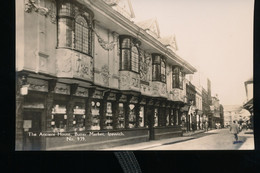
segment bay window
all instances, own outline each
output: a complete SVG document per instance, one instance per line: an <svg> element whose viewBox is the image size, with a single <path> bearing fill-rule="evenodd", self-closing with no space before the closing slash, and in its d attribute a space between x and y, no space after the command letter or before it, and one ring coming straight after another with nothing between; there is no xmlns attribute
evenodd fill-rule
<svg viewBox="0 0 260 173"><path fill-rule="evenodd" d="M172 88L178 88L183 89L183 85L184 73L182 72L180 67L178 66L173 66L172 69Z"/></svg>
<svg viewBox="0 0 260 173"><path fill-rule="evenodd" d="M92 15L85 9L83 10L79 8L75 4L71 3L68 1L60 1L59 5L58 6L58 39L57 44L58 48L68 48L73 49L86 54L91 55L92 33L91 27L90 26L92 18Z"/></svg>
<svg viewBox="0 0 260 173"><path fill-rule="evenodd" d="M120 69L122 70L126 70L133 71L139 73L139 51L138 46L139 48L139 43L137 43L136 39L133 38L129 36L120 36Z"/></svg>
<svg viewBox="0 0 260 173"><path fill-rule="evenodd" d="M152 54L152 77L153 81L157 81L166 82L166 67L165 58L159 54Z"/></svg>

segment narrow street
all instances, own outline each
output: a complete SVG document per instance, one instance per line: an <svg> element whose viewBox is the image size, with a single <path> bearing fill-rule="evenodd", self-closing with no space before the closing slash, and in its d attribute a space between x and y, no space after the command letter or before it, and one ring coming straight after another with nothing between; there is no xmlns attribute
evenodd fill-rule
<svg viewBox="0 0 260 173"><path fill-rule="evenodd" d="M145 150L238 150L245 142L245 141L253 138L253 135L248 135L243 132L242 132L238 135L239 137L239 141L235 144L233 143L234 139L233 135L229 133L229 129L219 129L215 130L212 130L208 132L202 133L197 134L193 136L194 138L183 142L173 143L164 143L163 145L144 149ZM249 140L252 144L246 149L254 149L254 147L253 140Z"/></svg>
<svg viewBox="0 0 260 173"><path fill-rule="evenodd" d="M103 149L105 150L254 150L254 136L252 130L244 131L240 132L238 136L239 138L237 143L233 143L235 139L233 135L229 133L229 129L215 129L207 132L202 132L200 133L196 132L195 134L189 133L181 137L176 137L167 139L157 140L153 140L148 142L144 142L135 144L119 146L117 147Z"/></svg>

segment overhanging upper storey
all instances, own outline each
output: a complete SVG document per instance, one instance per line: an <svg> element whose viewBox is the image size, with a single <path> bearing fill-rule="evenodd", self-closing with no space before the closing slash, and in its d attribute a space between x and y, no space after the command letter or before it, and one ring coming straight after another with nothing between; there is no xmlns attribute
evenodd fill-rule
<svg viewBox="0 0 260 173"><path fill-rule="evenodd" d="M95 23L111 31L118 33L118 35L128 35L138 39L142 43L141 48L151 53L157 53L165 56L167 61L174 65L178 65L183 67L183 71L187 74L192 74L197 71L194 67L175 53L160 41L159 39L148 33L142 28L114 9L108 4L102 0L76 0L81 3L94 12L95 16L94 17L94 23Z"/></svg>

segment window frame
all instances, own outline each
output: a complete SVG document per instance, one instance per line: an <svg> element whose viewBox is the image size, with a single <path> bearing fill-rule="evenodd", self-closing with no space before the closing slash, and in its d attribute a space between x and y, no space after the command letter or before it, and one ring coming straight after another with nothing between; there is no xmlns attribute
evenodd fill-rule
<svg viewBox="0 0 260 173"><path fill-rule="evenodd" d="M182 69L182 67L178 66L172 66L172 88L175 89L173 88L178 88L183 90L183 83L185 75ZM175 70L177 67L177 73ZM174 82L175 81L177 82Z"/></svg>
<svg viewBox="0 0 260 173"><path fill-rule="evenodd" d="M126 35L120 35L119 38L120 58L119 71L129 71L140 74L140 42L136 39L130 36ZM127 67L125 67L125 65L123 61L124 58L122 53L123 51L124 50L129 51L129 58L127 58ZM125 39L129 39L130 42L129 47L123 47L123 45L122 44ZM136 61L133 60L133 48L136 48L137 52L137 56L138 56ZM137 72L133 67L133 65L134 63L137 64Z"/></svg>
<svg viewBox="0 0 260 173"><path fill-rule="evenodd" d="M93 12L86 8L81 8L79 4L68 1L60 1L57 7L57 48L65 48L69 49L91 56L93 56L93 32L91 28L93 22L92 21L94 16ZM84 25L86 26L87 32L87 37L86 42L87 46L86 51L83 50L84 42L82 41L81 45L82 49L80 49L76 48L76 30L77 18L78 18L81 17L86 21ZM66 28L65 33L64 35L60 35L60 31L61 27L60 26L62 21L60 20L65 20L71 23L71 26L67 26L70 30L69 32ZM67 37L69 41L65 40L66 43L60 44L60 39L63 37ZM68 5L71 7L68 7L69 10L66 11L67 7L63 8L62 9L62 5ZM65 26L67 23L66 21ZM83 37L82 40L84 40Z"/></svg>
<svg viewBox="0 0 260 173"><path fill-rule="evenodd" d="M155 53L153 53L152 56L152 81L157 81L161 82L166 83L166 59L163 55ZM162 74L162 61L165 65L165 67L164 74ZM157 57L159 57L159 61L156 62L155 59ZM155 68L158 68L159 69L156 73ZM164 75L164 79L163 81L162 75ZM156 76L153 75L155 74Z"/></svg>

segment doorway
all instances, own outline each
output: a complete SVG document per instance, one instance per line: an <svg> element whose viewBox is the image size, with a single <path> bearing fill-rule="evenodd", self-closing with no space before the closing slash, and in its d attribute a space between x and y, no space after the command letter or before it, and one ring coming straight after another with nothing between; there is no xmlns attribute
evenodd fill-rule
<svg viewBox="0 0 260 173"><path fill-rule="evenodd" d="M40 111L29 111L25 110L24 112L23 119L23 150L41 150L41 137L39 137L39 132L41 132L41 120L42 112Z"/></svg>

